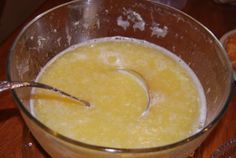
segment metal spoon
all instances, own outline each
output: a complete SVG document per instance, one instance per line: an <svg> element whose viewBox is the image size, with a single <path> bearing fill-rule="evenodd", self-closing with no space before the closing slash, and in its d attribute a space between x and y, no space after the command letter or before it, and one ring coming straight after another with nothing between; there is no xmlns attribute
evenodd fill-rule
<svg viewBox="0 0 236 158"><path fill-rule="evenodd" d="M31 81L27 82L23 81L0 81L0 92L12 89L27 87L33 87L50 90L51 91L53 91L67 97L83 103L84 105L89 107L91 106L89 102L87 101L71 95L63 91L56 88L42 83ZM117 68L116 71L121 73L125 73L132 76L138 80L139 81L140 81L146 93L147 97L147 102L146 106L144 110L140 116L140 118L143 118L147 116L150 110L151 106L151 99L148 85L147 85L146 81L142 75L138 72L134 70L130 69L122 68Z"/></svg>
<svg viewBox="0 0 236 158"><path fill-rule="evenodd" d="M79 98L71 95L63 91L51 86L45 84L32 81L27 82L23 81L0 81L0 92L12 89L27 87L35 87L43 89L47 89L48 90L53 91L69 98L83 103L84 105L89 107L90 105L90 103L89 102Z"/></svg>

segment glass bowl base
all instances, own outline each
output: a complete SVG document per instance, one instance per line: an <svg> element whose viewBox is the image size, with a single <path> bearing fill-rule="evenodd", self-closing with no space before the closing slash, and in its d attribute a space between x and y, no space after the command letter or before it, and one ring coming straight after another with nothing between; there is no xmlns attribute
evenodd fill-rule
<svg viewBox="0 0 236 158"><path fill-rule="evenodd" d="M23 141L22 150L22 157L25 158L31 158L35 157L40 158L52 158L46 152L39 144L35 138L34 138L29 129L25 126L24 129ZM201 150L199 147L193 154L188 157L189 158L202 158Z"/></svg>

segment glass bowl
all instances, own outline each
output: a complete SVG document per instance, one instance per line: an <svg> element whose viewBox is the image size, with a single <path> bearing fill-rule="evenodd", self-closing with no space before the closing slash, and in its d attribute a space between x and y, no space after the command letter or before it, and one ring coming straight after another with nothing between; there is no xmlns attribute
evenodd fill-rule
<svg viewBox="0 0 236 158"><path fill-rule="evenodd" d="M156 157L161 158L168 158L173 157L184 158L191 154L204 140L222 116L227 107L232 91L233 84L232 69L225 51L220 43L214 35L206 28L201 24L181 11L175 9L150 0L128 0L124 1L116 0L77 0L56 7L38 16L25 26L16 39L10 51L8 62L8 80L34 80L43 66L51 59L63 50L70 46L90 39L114 36L122 36L145 40L163 47L174 53L185 61L192 69L200 80L205 92L207 104L207 116L204 128L200 131L189 137L169 145L147 148L133 149L113 148L88 144L68 138L60 134L46 126L31 114L29 101L31 92L31 88L13 90L13 93L23 118L34 136L44 149L54 158L63 157L90 158L88 157L105 158L131 157L146 158Z"/></svg>

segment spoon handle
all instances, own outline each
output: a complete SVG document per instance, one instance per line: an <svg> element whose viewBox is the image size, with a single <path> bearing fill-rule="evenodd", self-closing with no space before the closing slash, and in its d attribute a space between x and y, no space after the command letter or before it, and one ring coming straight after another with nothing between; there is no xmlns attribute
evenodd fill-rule
<svg viewBox="0 0 236 158"><path fill-rule="evenodd" d="M0 92L8 90L17 88L30 86L30 83L26 82L11 81L0 81Z"/></svg>
<svg viewBox="0 0 236 158"><path fill-rule="evenodd" d="M35 87L43 89L45 89L53 91L62 95L70 98L81 102L87 106L90 106L90 103L86 101L71 95L54 87L41 83L32 81L27 82L21 81L0 81L0 92L12 89L20 88L25 87Z"/></svg>

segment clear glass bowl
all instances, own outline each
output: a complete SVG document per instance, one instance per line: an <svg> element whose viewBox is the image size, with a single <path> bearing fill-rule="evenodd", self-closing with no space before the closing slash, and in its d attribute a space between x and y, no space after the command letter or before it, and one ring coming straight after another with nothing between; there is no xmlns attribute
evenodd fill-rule
<svg viewBox="0 0 236 158"><path fill-rule="evenodd" d="M70 46L90 39L102 37L117 36L125 36L145 40L161 46L169 50L179 56L191 67L198 77L204 89L207 102L207 117L204 129L185 139L169 145L149 148L137 149L131 149L113 148L93 145L70 139L60 134L46 126L30 113L29 102L31 89L19 89L12 91L21 113L27 125L30 129L34 136L44 149L54 158L63 157L90 158L88 157L105 158L132 157L145 158L149 158L153 157L164 158L174 157L183 158L191 154L200 145L220 119L226 109L231 96L233 80L232 75L232 69L226 54L222 46L213 34L201 24L187 15L175 9L150 0L128 0L124 1L116 0L77 0L61 5L46 12L38 16L34 19L20 32L11 49L8 64L8 76L9 80L34 80L42 67L51 59L60 52Z"/></svg>

